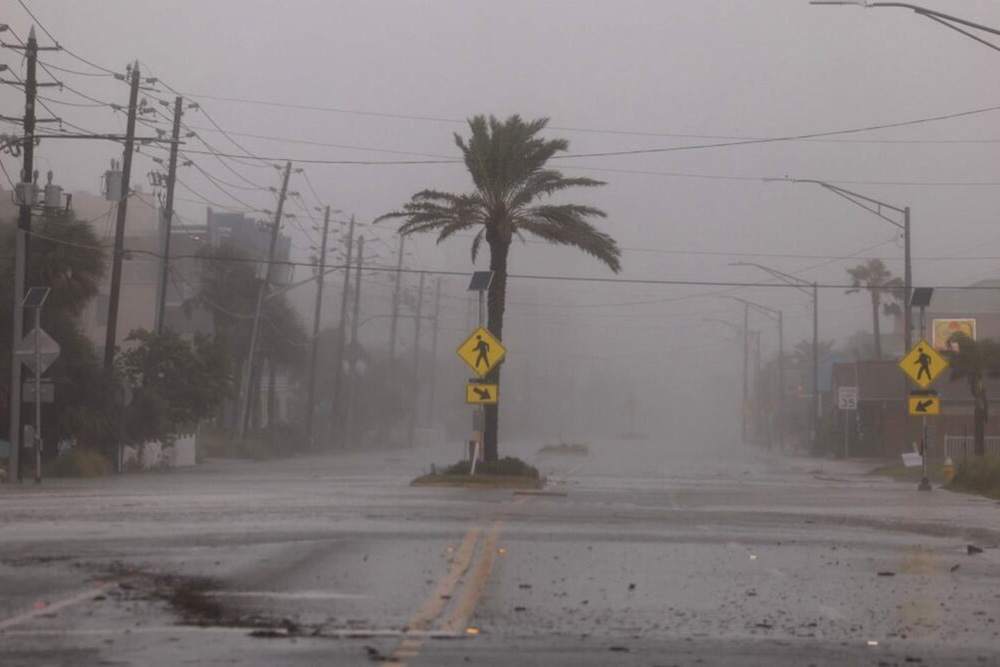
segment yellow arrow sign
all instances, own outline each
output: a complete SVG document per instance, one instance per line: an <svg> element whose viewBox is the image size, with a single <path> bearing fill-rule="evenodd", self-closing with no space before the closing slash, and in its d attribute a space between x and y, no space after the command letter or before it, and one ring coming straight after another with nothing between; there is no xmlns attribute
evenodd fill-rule
<svg viewBox="0 0 1000 667"><path fill-rule="evenodd" d="M948 366L946 359L940 354L925 340L919 340L905 357L898 363L902 371L921 388L927 388Z"/></svg>
<svg viewBox="0 0 1000 667"><path fill-rule="evenodd" d="M935 416L940 415L940 407L941 409L940 397L936 395L915 395L911 394L909 397L909 414L912 416Z"/></svg>
<svg viewBox="0 0 1000 667"><path fill-rule="evenodd" d="M477 404L481 405L494 404L498 403L498 384L482 384L471 382L467 385L466 398L467 404Z"/></svg>
<svg viewBox="0 0 1000 667"><path fill-rule="evenodd" d="M506 350L501 343L487 330L483 327L478 327L459 347L456 352L470 368L482 377L498 365L505 355Z"/></svg>

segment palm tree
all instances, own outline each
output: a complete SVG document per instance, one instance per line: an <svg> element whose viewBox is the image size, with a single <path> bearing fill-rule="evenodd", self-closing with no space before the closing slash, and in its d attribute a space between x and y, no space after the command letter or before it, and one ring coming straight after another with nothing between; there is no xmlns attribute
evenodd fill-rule
<svg viewBox="0 0 1000 667"><path fill-rule="evenodd" d="M872 307L875 359L880 361L882 357L880 329L880 310L887 315L894 315L900 312L899 301L904 299L903 282L899 277L894 277L885 265L880 259L875 258L847 270L852 282L852 288L845 292L849 294L867 290L871 299Z"/></svg>
<svg viewBox="0 0 1000 667"><path fill-rule="evenodd" d="M1000 377L1000 342L989 339L976 340L963 333L955 333L948 339L948 349L944 352L949 361L952 380L966 379L974 402L974 451L976 456L983 456L985 452L985 427L988 419L986 390L984 380L985 376Z"/></svg>
<svg viewBox="0 0 1000 667"><path fill-rule="evenodd" d="M801 368L811 368L813 361L813 345L811 340L802 340L795 345L790 357L794 366ZM817 348L818 352L817 357L821 361L833 353L834 345L834 341L829 341L819 340Z"/></svg>
<svg viewBox="0 0 1000 667"><path fill-rule="evenodd" d="M490 249L490 268L494 274L488 296L488 328L497 339L502 339L509 252L513 239L528 233L554 244L573 246L595 257L617 273L620 269L620 251L614 239L596 228L589 219L607 217L603 211L586 205L544 203L540 201L570 188L601 186L603 182L587 178L566 178L557 170L545 168L549 158L569 148L565 139L544 139L538 136L548 123L547 117L527 122L515 115L502 122L495 118L478 115L468 121L471 135L467 140L456 133L454 137L475 188L468 194L454 194L431 190L419 191L399 210L383 215L379 219L403 219L398 232L404 235L423 232L437 232L438 243L458 232L478 228L471 245L473 263L484 239ZM498 408L487 405L484 439L484 455L487 460L497 459ZM493 383L499 383L500 371L496 367L487 378Z"/></svg>

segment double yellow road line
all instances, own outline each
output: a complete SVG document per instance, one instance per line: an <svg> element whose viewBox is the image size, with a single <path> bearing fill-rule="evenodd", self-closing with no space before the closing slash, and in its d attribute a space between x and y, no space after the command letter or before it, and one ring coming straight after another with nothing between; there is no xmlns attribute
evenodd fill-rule
<svg viewBox="0 0 1000 667"><path fill-rule="evenodd" d="M506 517L500 517L487 526L470 527L466 532L459 547L452 558L447 573L425 600L410 622L406 631L391 655L391 660L381 663L387 667L405 667L405 660L417 657L424 642L425 635L436 627L441 634L478 634L478 629L468 626L500 552L499 543L500 531L506 523ZM510 505L518 505L527 501L529 496L520 496L511 501Z"/></svg>

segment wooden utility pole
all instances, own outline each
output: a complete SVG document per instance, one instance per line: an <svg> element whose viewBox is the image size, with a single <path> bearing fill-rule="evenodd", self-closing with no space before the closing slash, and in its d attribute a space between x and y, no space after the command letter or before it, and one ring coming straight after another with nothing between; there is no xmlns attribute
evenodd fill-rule
<svg viewBox="0 0 1000 667"><path fill-rule="evenodd" d="M265 276L259 285L248 353L243 375L242 405L239 418L238 431L239 439L242 440L245 436L251 411L251 401L255 392L251 382L256 362L256 351L259 334L261 316L265 296L270 282L274 260L274 255L277 243L289 181L291 169L291 162L287 162L285 167L282 186L278 199L274 222L271 231Z"/></svg>
<svg viewBox="0 0 1000 667"><path fill-rule="evenodd" d="M436 355L439 326L440 303L441 293L441 279L439 276L436 281L432 339L431 346L431 356L429 381L428 422L433 421L434 415L437 371L436 360Z"/></svg>
<svg viewBox="0 0 1000 667"><path fill-rule="evenodd" d="M402 273L401 271L404 251L404 242L405 236L400 236L395 277L395 285L393 295L388 354L390 382L394 381L395 369L395 351L397 336L398 313L400 304L401 283Z"/></svg>
<svg viewBox="0 0 1000 667"><path fill-rule="evenodd" d="M117 211L110 291L104 357L104 368L109 370L113 367L117 328L120 294L125 226L130 187L130 175L134 145L138 95L140 76L138 61L131 68L130 94L122 169L121 198L117 205Z"/></svg>
<svg viewBox="0 0 1000 667"><path fill-rule="evenodd" d="M340 413L340 398L343 373L343 366L344 352L347 333L347 310L350 299L350 277L352 266L352 259L353 241L355 226L355 218L352 214L350 221L346 246L346 255L343 285L340 308L340 317L338 325L338 336L335 360L336 366L332 396L332 417L334 425Z"/></svg>
<svg viewBox="0 0 1000 667"><path fill-rule="evenodd" d="M358 240L358 249L356 267L352 324L352 332L349 353L348 382L348 398L343 439L346 447L353 443L356 399L356 368L358 348L358 335L360 311L361 289L361 282L364 248L364 236L360 236Z"/></svg>
<svg viewBox="0 0 1000 667"><path fill-rule="evenodd" d="M26 64L25 95L25 108L23 121L24 135L22 146L23 162L19 184L23 189L15 238L15 258L11 353L10 422L10 461L7 480L12 482L20 480L21 420L22 404L21 389L22 365L15 352L24 334L22 301L26 285L28 236L31 222L31 203L26 189L33 187L33 164L35 120L35 101L37 90L36 68L38 47L33 26L25 49Z"/></svg>
<svg viewBox="0 0 1000 667"><path fill-rule="evenodd" d="M420 385L419 368L420 339L422 316L422 308L425 274L422 270L419 277L417 301L415 317L412 372L413 377L411 410L410 414L408 443L411 448L415 445L415 433L419 403L419 389Z"/></svg>
<svg viewBox="0 0 1000 667"><path fill-rule="evenodd" d="M325 209L319 261L319 270L317 274L317 282L313 329L310 362L307 407L307 416L306 432L312 441L314 439L313 426L316 409L315 402L315 390L317 370L317 361L319 338L321 323L322 305L329 225L330 211L330 206L326 205Z"/></svg>
<svg viewBox="0 0 1000 667"><path fill-rule="evenodd" d="M175 98L172 135L168 167L165 202L163 215L165 228L161 276L159 288L159 297L157 305L156 328L157 333L162 332L164 325L167 291L170 267L169 268L172 222L174 212L173 208L179 141L183 103L183 98L179 96Z"/></svg>

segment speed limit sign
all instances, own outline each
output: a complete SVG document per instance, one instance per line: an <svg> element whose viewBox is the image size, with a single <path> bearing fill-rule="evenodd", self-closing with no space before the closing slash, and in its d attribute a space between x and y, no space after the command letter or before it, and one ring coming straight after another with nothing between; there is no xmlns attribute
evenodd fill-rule
<svg viewBox="0 0 1000 667"><path fill-rule="evenodd" d="M858 397L857 387L851 386L842 386L838 388L838 406L840 410L856 410Z"/></svg>

